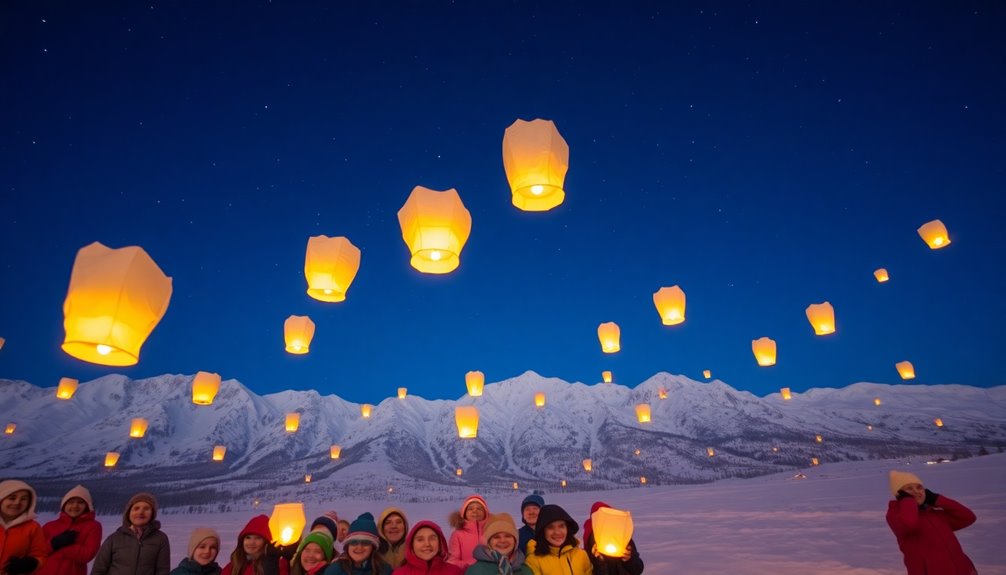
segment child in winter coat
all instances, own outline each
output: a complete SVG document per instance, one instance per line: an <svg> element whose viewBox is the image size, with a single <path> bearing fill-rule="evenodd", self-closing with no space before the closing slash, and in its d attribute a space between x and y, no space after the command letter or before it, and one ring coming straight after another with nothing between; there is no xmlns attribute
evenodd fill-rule
<svg viewBox="0 0 1006 575"><path fill-rule="evenodd" d="M603 554L597 549L592 528L592 520L589 516L584 525L584 549L590 553L590 560L592 564L594 575L639 575L643 573L644 566L634 542L631 538L627 547L619 557L611 557ZM602 508L610 508L611 506L603 502L597 501L591 507L591 514Z"/></svg>
<svg viewBox="0 0 1006 575"><path fill-rule="evenodd" d="M578 525L561 506L548 504L541 508L535 530L535 536L528 544L528 554L526 563L534 575L593 575L593 569L587 552L579 547L579 543L574 536L578 530Z"/></svg>
<svg viewBox="0 0 1006 575"><path fill-rule="evenodd" d="M518 534L515 523L510 515L506 513L490 516L484 529L485 537L485 543L476 547L473 554L476 562L466 570L465 575L532 575L531 569L524 564L525 556L518 548Z"/></svg>
<svg viewBox="0 0 1006 575"><path fill-rule="evenodd" d="M521 505L521 514L523 525L519 530L519 537L518 548L526 557L527 553L526 548L528 543L534 536L534 531L540 509L545 504L542 496L538 494L531 494L524 498Z"/></svg>
<svg viewBox="0 0 1006 575"><path fill-rule="evenodd" d="M291 568L291 575L316 575L325 569L332 560L334 555L333 546L334 539L326 530L318 529L310 532L303 537L294 556Z"/></svg>
<svg viewBox="0 0 1006 575"><path fill-rule="evenodd" d="M26 482L15 480L0 481L0 571L6 575L26 575L34 572L45 562L49 549L41 526L35 521L36 493Z"/></svg>
<svg viewBox="0 0 1006 575"><path fill-rule="evenodd" d="M383 560L377 550L380 542L376 523L371 513L363 513L351 523L346 539L343 553L330 565L324 570L324 575L391 575L392 569Z"/></svg>
<svg viewBox="0 0 1006 575"><path fill-rule="evenodd" d="M382 512L377 523L379 535L387 544L387 550L381 554L383 559L393 568L399 567L405 562L406 550L406 535L409 530L408 522L404 512L398 508L390 507Z"/></svg>
<svg viewBox="0 0 1006 575"><path fill-rule="evenodd" d="M92 568L91 575L168 575L170 571L170 552L168 536L160 530L160 522L156 520L157 506L155 498L150 493L139 493L130 498L125 508L121 527L107 537L99 549Z"/></svg>
<svg viewBox="0 0 1006 575"><path fill-rule="evenodd" d="M58 518L45 524L42 529L46 539L50 544L52 552L36 575L87 575L87 563L94 559L102 542L102 525L96 520L91 496L88 490L81 485L77 485L66 493L61 502L61 508Z"/></svg>
<svg viewBox="0 0 1006 575"><path fill-rule="evenodd" d="M405 545L405 563L393 571L392 575L463 575L461 568L446 562L447 550L447 540L438 525L430 521L420 521L407 535Z"/></svg>
<svg viewBox="0 0 1006 575"><path fill-rule="evenodd" d="M896 499L889 502L886 520L896 537L903 556L908 575L938 574L953 575L976 575L975 565L963 551L953 532L969 526L977 520L975 514L959 502L926 489L919 478L912 473L893 470L889 473L889 489Z"/></svg>
<svg viewBox="0 0 1006 575"><path fill-rule="evenodd" d="M222 569L222 575L289 575L289 562L284 558L279 556L275 549L271 547L272 534L269 525L269 517L263 514L253 517L238 535L237 546L230 556L230 562Z"/></svg>
<svg viewBox="0 0 1006 575"><path fill-rule="evenodd" d="M214 529L201 527L194 529L190 537L187 548L187 556L183 558L177 567L171 571L169 575L221 575L221 568L217 562L221 541L219 534Z"/></svg>
<svg viewBox="0 0 1006 575"><path fill-rule="evenodd" d="M464 569L475 562L473 555L474 548L483 542L483 529L490 510L486 502L480 495L472 495L465 499L461 506L459 511L452 512L449 516L449 523L454 529L450 537L447 561Z"/></svg>

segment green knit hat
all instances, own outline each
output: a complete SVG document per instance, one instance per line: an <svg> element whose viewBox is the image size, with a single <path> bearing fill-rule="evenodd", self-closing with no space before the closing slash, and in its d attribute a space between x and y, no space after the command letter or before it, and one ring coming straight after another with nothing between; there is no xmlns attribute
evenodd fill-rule
<svg viewBox="0 0 1006 575"><path fill-rule="evenodd" d="M331 561L334 555L333 538L323 531L312 531L303 537L297 548L297 554L298 556L305 546L310 543L315 543L321 547L327 561Z"/></svg>

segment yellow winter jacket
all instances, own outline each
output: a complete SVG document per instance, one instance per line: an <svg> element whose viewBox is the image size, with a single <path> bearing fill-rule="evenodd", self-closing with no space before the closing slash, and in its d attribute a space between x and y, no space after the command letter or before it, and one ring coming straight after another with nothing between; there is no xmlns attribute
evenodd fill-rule
<svg viewBox="0 0 1006 575"><path fill-rule="evenodd" d="M532 539L528 543L525 563L535 575L593 575L592 565L587 552L575 545L566 545L560 548L550 546L548 555L541 556L534 553L536 542Z"/></svg>

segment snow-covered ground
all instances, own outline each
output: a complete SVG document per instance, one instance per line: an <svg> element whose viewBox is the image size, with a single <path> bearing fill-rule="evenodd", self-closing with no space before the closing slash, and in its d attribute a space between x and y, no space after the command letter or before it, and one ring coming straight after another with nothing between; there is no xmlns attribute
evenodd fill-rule
<svg viewBox="0 0 1006 575"><path fill-rule="evenodd" d="M638 547L646 564L646 572L655 575L789 575L817 574L892 575L905 572L894 537L884 520L888 498L887 471L892 468L908 469L919 475L930 489L961 501L978 515L977 523L957 535L982 575L1006 575L1006 454L994 455L928 466L924 458L827 464L806 470L806 479L794 479L792 473L690 486L668 486L597 492L545 493L546 501L564 506L578 521L586 520L591 503L598 499L633 512ZM172 542L173 565L183 557L190 530L198 526L213 526L224 538L220 563L225 564L243 524L256 512L270 513L271 503L263 502L261 511L192 515L164 514L160 519ZM334 501L330 507L308 507L308 521L331 507L350 520L363 511L381 513L385 501ZM405 510L412 524L421 519L431 519L446 527L446 518L453 505L442 503L395 504ZM517 515L522 494L489 499L491 509ZM101 517L107 532L120 524L120 517Z"/></svg>

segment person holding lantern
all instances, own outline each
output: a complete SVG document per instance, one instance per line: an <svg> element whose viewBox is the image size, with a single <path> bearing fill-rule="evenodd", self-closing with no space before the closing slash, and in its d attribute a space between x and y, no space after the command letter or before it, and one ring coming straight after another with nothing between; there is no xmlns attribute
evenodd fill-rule
<svg viewBox="0 0 1006 575"><path fill-rule="evenodd" d="M222 575L289 575L290 570L288 560L280 556L271 545L272 537L268 515L261 514L254 517L250 520L238 535L237 546L231 554L229 563L223 568Z"/></svg>
<svg viewBox="0 0 1006 575"><path fill-rule="evenodd" d="M519 530L519 537L518 548L526 557L527 551L527 544L534 536L534 531L540 509L545 504L542 496L536 493L534 493L524 498L521 505L521 514L523 525Z"/></svg>
<svg viewBox="0 0 1006 575"><path fill-rule="evenodd" d="M170 571L170 550L168 536L160 530L160 522L156 520L157 512L157 504L153 495L141 492L131 497L126 506L123 515L122 526L107 537L99 549L92 566L91 575L168 575Z"/></svg>
<svg viewBox="0 0 1006 575"><path fill-rule="evenodd" d="M405 563L407 549L406 536L409 530L408 522L404 512L400 509L393 507L389 507L382 512L377 523L380 537L386 543L387 549L381 553L382 557L392 568L396 568Z"/></svg>
<svg viewBox="0 0 1006 575"><path fill-rule="evenodd" d="M378 532L377 525L371 513L363 513L352 522L345 542L344 551L324 570L324 575L391 575L392 569L383 559L378 551L378 547L381 541Z"/></svg>
<svg viewBox="0 0 1006 575"><path fill-rule="evenodd" d="M518 534L516 526L511 516L507 513L501 513L488 518L484 531L485 538L483 544L476 547L473 553L476 562L465 571L465 575L533 575L531 570L525 563L525 556L518 546Z"/></svg>
<svg viewBox="0 0 1006 575"><path fill-rule="evenodd" d="M462 575L463 571L455 565L446 562L447 552L447 540L439 526L435 523L430 521L421 521L413 527L406 537L405 548L405 562L393 571L392 575Z"/></svg>
<svg viewBox="0 0 1006 575"><path fill-rule="evenodd" d="M597 547L593 531L592 519L588 517L584 524L584 549L590 553L590 560L593 568L594 575L642 575L644 566L633 539L630 538L627 547L617 556L609 556L602 553ZM603 502L599 501L593 504L590 510L591 514L602 508L610 508L611 506Z"/></svg>
<svg viewBox="0 0 1006 575"><path fill-rule="evenodd" d="M187 549L187 556L183 558L177 567L171 571L169 575L221 575L221 568L216 560L219 554L221 542L219 534L211 528L201 527L193 530L190 536Z"/></svg>
<svg viewBox="0 0 1006 575"><path fill-rule="evenodd" d="M459 511L453 511L449 516L449 523L454 529L450 537L447 561L464 569L475 562L473 555L474 548L483 543L483 529L489 513L489 509L485 499L478 495L472 495L465 499L461 506Z"/></svg>
<svg viewBox="0 0 1006 575"><path fill-rule="evenodd" d="M61 502L60 513L56 519L45 524L42 528L52 550L44 565L38 570L38 575L86 575L88 563L94 559L102 542L102 526L95 518L92 499L88 490L83 485L77 485L66 493Z"/></svg>
<svg viewBox="0 0 1006 575"><path fill-rule="evenodd" d="M579 547L579 543L574 536L580 527L560 505L547 504L541 508L535 530L535 536L528 544L527 565L534 575L593 575L593 567L587 552Z"/></svg>
<svg viewBox="0 0 1006 575"><path fill-rule="evenodd" d="M905 471L892 470L889 474L889 488L895 500L889 502L886 520L897 539L899 547L903 554L908 575L976 575L977 571L972 561L963 551L954 533L973 524L976 520L976 515L961 503L927 489L916 475Z"/></svg>
<svg viewBox="0 0 1006 575"><path fill-rule="evenodd" d="M17 480L0 481L0 571L6 575L25 575L35 572L46 560L49 550L42 527L35 519L35 509L37 498L34 489L24 482Z"/></svg>
<svg viewBox="0 0 1006 575"><path fill-rule="evenodd" d="M326 530L318 529L308 533L303 537L298 546L292 562L291 575L316 575L326 568L334 557L333 538Z"/></svg>

